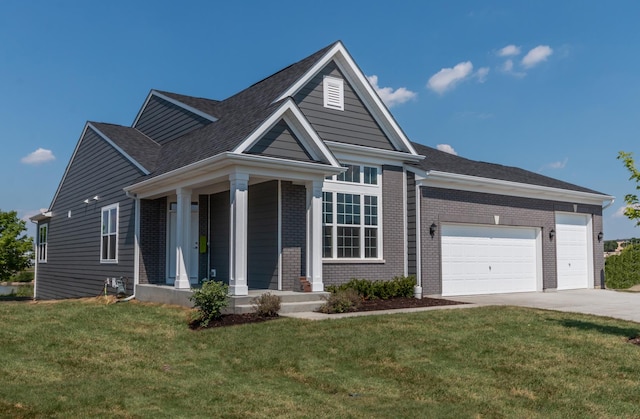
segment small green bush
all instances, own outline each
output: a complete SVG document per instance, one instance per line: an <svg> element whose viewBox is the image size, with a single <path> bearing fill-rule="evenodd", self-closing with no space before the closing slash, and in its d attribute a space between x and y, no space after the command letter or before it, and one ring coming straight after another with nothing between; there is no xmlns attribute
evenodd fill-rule
<svg viewBox="0 0 640 419"><path fill-rule="evenodd" d="M402 297L410 297L414 296L415 276L398 276L388 281L381 280L375 281L371 281L364 279L352 279L348 282L339 286L331 285L326 287L326 290L333 293L346 290L355 290L362 298L366 300L378 298L383 299Z"/></svg>
<svg viewBox="0 0 640 419"><path fill-rule="evenodd" d="M614 289L627 289L637 284L640 284L640 245L636 244L632 244L625 247L619 255L613 255L606 258L605 263L605 284L607 288Z"/></svg>
<svg viewBox="0 0 640 419"><path fill-rule="evenodd" d="M194 302L194 307L198 309L192 320L203 327L207 327L210 321L221 317L223 309L227 307L229 302L228 289L228 285L219 281L208 281L203 283L201 289L194 289L190 300Z"/></svg>
<svg viewBox="0 0 640 419"><path fill-rule="evenodd" d="M332 292L326 299L326 303L320 307L319 311L326 314L341 313L355 311L359 308L361 301L361 297L357 291L353 289L345 289Z"/></svg>
<svg viewBox="0 0 640 419"><path fill-rule="evenodd" d="M251 302L255 309L256 314L261 317L277 317L279 311L281 307L281 299L280 297L269 292L267 292L252 299Z"/></svg>
<svg viewBox="0 0 640 419"><path fill-rule="evenodd" d="M10 281L13 282L32 282L34 278L34 272L32 271L23 271L16 274L12 277Z"/></svg>

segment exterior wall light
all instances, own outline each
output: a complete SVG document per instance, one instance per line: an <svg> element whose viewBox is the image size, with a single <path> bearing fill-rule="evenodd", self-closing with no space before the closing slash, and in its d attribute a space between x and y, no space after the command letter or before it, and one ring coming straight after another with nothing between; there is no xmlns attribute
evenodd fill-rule
<svg viewBox="0 0 640 419"><path fill-rule="evenodd" d="M599 232L597 236L598 242L601 242L603 238L603 232Z"/></svg>
<svg viewBox="0 0 640 419"><path fill-rule="evenodd" d="M437 229L437 225L434 223L433 222L430 226L429 232L431 237L433 238L435 234Z"/></svg>
<svg viewBox="0 0 640 419"><path fill-rule="evenodd" d="M554 238L556 233L554 229L551 229L549 232L549 238L552 242Z"/></svg>

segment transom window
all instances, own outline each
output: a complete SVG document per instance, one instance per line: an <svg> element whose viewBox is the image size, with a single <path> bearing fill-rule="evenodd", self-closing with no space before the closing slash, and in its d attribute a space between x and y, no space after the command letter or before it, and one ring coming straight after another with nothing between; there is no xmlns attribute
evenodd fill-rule
<svg viewBox="0 0 640 419"><path fill-rule="evenodd" d="M39 226L38 231L38 243L37 252L38 262L47 262L47 251L48 229L48 224L46 223Z"/></svg>
<svg viewBox="0 0 640 419"><path fill-rule="evenodd" d="M323 194L323 257L333 259L381 259L381 240L379 210L381 202L381 191L378 167L349 164L344 166L348 169L339 175L326 178L334 182L325 182Z"/></svg>
<svg viewBox="0 0 640 419"><path fill-rule="evenodd" d="M108 263L117 262L118 220L118 204L115 204L102 208L101 226L101 262Z"/></svg>
<svg viewBox="0 0 640 419"><path fill-rule="evenodd" d="M353 164L342 164L343 167L347 168L346 171L334 176L327 176L325 180L335 180L335 181L352 183L370 185L378 185L378 177L379 171L377 167L371 166L365 166Z"/></svg>

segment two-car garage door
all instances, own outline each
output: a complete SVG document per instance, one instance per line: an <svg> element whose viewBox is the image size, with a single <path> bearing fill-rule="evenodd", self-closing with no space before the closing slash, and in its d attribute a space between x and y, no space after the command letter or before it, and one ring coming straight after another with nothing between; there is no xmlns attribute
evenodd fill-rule
<svg viewBox="0 0 640 419"><path fill-rule="evenodd" d="M441 224L441 250L442 296L542 291L542 236L540 228L460 224ZM557 289L593 288L593 256L591 238L591 217L579 214L556 213L555 237L546 239L555 241L557 268Z"/></svg>
<svg viewBox="0 0 640 419"><path fill-rule="evenodd" d="M541 261L539 257L541 253L540 230L536 228L453 224L443 224L441 228L442 240L441 244L442 258L442 296L520 292L541 290Z"/></svg>

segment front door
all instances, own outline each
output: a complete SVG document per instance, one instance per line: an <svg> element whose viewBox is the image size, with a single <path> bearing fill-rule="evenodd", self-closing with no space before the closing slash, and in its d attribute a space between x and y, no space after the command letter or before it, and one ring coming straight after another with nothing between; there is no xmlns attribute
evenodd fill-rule
<svg viewBox="0 0 640 419"><path fill-rule="evenodd" d="M167 252L167 258L168 262L167 271L167 284L173 285L175 281L176 269L176 236L177 214L177 204L173 202L169 204ZM189 279L191 284L198 284L199 239L198 212L198 203L191 203L191 221L190 225L191 231L191 240L192 246L189 263Z"/></svg>

